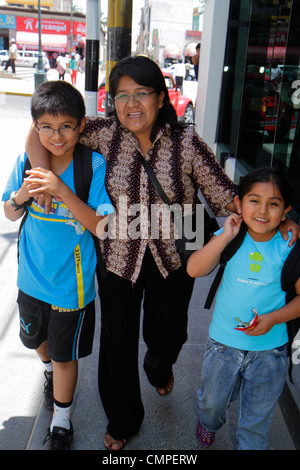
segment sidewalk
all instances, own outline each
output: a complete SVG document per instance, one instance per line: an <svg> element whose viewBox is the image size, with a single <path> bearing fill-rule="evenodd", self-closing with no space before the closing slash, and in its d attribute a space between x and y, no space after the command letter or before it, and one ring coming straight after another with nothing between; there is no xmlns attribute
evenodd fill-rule
<svg viewBox="0 0 300 470"><path fill-rule="evenodd" d="M208 329L212 313L203 309L205 299L213 274L196 281L189 314L189 331L188 340L184 347L174 368L175 386L171 394L161 398L147 380L142 365L146 347L140 335L140 375L142 394L145 410L145 419L139 434L128 441L125 451L148 450L165 451L198 451L202 449L195 437L195 429L197 421L197 411L196 398ZM80 371L73 409L72 420L74 428L73 450L104 450L103 437L106 429L107 421L99 398L97 386L97 369L100 333L99 328L100 319L98 314L93 355L80 361ZM43 377L36 377L36 364L38 360L30 359L34 364L34 370L31 374L31 379L34 383L40 405L36 407L38 413L33 416L31 408L22 413L24 425L33 429L27 445L27 450L47 450L47 445L42 444L51 420L51 413L42 406L42 387ZM269 435L269 449L282 450L295 450L279 406L277 406ZM227 414L227 422L218 433L211 450L234 450L236 442L235 436L237 424L237 404L233 403ZM34 80L20 80L0 77L0 93L31 94L34 90ZM20 362L20 355L16 359L21 369L19 373L9 361L2 376L4 384L17 379L23 380L22 367L25 371L25 364ZM84 74L79 74L77 87L84 93ZM6 426L12 442L16 435L14 426ZM25 380L19 384L26 394L31 383ZM6 395L10 393L11 401L15 399L14 388L6 386ZM8 279L7 272L3 273L3 283L7 280L8 286L15 285L13 279ZM12 256L14 260L15 239L11 238ZM16 411L12 411L11 416L12 424L17 418ZM19 410L22 405L20 401L13 405ZM100 312L99 299L97 299L97 312ZM50 76L56 79L55 69ZM25 362L26 358L22 349L21 354ZM36 415L35 423L31 417ZM3 284L3 294L5 293L5 285ZM12 309L17 307L14 302ZM19 342L16 334L15 341ZM103 455L110 455L107 451ZM15 298L14 291L11 297Z"/></svg>
<svg viewBox="0 0 300 470"><path fill-rule="evenodd" d="M190 307L188 340L184 347L174 368L175 382L174 388L170 395L161 398L148 382L142 367L143 358L146 350L145 345L140 335L140 377L143 401L145 408L145 416L143 425L138 435L128 441L124 451L144 450L197 451L203 450L195 437L195 429L197 421L197 410L196 399L204 350L212 312L203 310L203 306L213 274L203 279L197 279ZM103 441L103 436L106 430L107 421L100 402L97 389L97 367L99 344L99 316L95 335L94 348L92 356L83 360L80 365L80 373L73 407L72 420L74 432L73 450L104 450ZM232 450L236 447L237 404L233 403L227 412L227 421L223 428L217 433L216 439L210 450ZM269 434L269 450L295 450L280 410L278 405ZM51 414L42 404L28 446L28 450L47 450L47 445L41 445L51 420ZM99 312L99 302L97 298L97 312Z"/></svg>
<svg viewBox="0 0 300 470"><path fill-rule="evenodd" d="M24 79L19 79L18 75L14 76L10 73L6 73L0 70L0 93L5 93L18 95L23 96L31 96L35 90L34 71L32 77ZM84 97L85 83L85 73L78 72L77 77L77 81L76 86L83 95ZM50 69L46 75L47 80L58 80L58 74L55 69ZM65 81L71 83L70 74L65 74Z"/></svg>

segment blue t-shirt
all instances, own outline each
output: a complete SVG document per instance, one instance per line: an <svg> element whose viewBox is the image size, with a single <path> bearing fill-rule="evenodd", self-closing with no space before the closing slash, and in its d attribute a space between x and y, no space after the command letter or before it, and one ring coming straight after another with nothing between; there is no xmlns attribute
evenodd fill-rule
<svg viewBox="0 0 300 470"><path fill-rule="evenodd" d="M224 273L217 295L212 321L209 330L209 335L215 340L228 346L244 350L254 351L269 350L284 345L288 340L286 323L275 325L266 335L256 336L248 336L242 331L234 329L242 322L249 323L255 311L260 315L280 308L285 305L285 293L281 288L281 272L285 261L292 248L288 246L289 241L284 240L278 231L271 240L266 242L257 242L247 233L241 246L227 264ZM222 228L216 235L221 233Z"/></svg>
<svg viewBox="0 0 300 470"><path fill-rule="evenodd" d="M96 298L94 281L96 262L96 256L94 244L91 234L75 219L63 202L56 201L53 197L50 214L45 214L44 209L34 201L29 208L29 213L22 230L19 245L19 265L17 282L18 288L30 296L59 307L70 309L82 308ZM112 212L112 207L105 188L105 174L106 166L104 158L94 151L92 161L93 175L87 204L101 215ZM2 196L2 201L7 201L12 191L16 191L22 186L22 175L27 156L25 152L19 156L12 171ZM74 191L73 160L68 167L60 176L63 182Z"/></svg>

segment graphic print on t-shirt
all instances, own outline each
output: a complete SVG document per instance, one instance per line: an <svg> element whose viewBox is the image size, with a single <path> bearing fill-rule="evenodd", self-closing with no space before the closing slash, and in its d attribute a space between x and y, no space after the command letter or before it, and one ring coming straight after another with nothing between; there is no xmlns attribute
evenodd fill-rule
<svg viewBox="0 0 300 470"><path fill-rule="evenodd" d="M250 260L250 268L252 272L258 273L262 267L263 259L262 255L258 252L250 252L249 256Z"/></svg>

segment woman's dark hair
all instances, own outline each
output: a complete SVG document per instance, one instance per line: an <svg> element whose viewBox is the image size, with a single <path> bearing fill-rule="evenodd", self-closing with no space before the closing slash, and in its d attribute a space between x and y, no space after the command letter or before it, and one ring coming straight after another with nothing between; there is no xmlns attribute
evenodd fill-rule
<svg viewBox="0 0 300 470"><path fill-rule="evenodd" d="M110 74L109 81L109 92L112 99L115 97L119 81L124 76L128 76L138 84L147 87L153 87L157 94L164 92L165 94L162 107L159 111L156 122L153 127L150 138L153 141L159 129L167 123L174 127L180 126L177 120L176 112L170 101L169 96L164 77L158 65L152 60L145 56L139 55L125 58L121 60L115 65ZM117 117L115 110L111 112Z"/></svg>
<svg viewBox="0 0 300 470"><path fill-rule="evenodd" d="M68 115L75 118L80 122L85 116L86 110L84 100L80 92L68 82L61 80L55 81L47 81L38 86L31 99L31 114L34 120L38 120L40 116L46 113L54 116L61 115Z"/></svg>
<svg viewBox="0 0 300 470"><path fill-rule="evenodd" d="M270 182L277 186L278 189L281 194L284 201L285 208L289 206L292 202L293 198L293 190L291 185L287 179L283 172L276 167L262 167L264 168L259 168L252 171L243 177L241 177L240 182L238 188L238 195L241 200L246 194L250 192L251 188L257 183Z"/></svg>

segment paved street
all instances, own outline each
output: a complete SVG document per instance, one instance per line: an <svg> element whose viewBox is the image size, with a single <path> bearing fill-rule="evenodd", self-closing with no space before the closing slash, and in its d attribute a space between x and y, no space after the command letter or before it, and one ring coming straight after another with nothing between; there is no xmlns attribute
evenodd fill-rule
<svg viewBox="0 0 300 470"><path fill-rule="evenodd" d="M1 298L0 321L0 450L48 449L42 443L52 416L41 406L43 383L43 368L35 353L24 348L18 337L18 318L16 300L16 274L17 270L16 247L18 224L9 222L4 217L1 203L0 222L0 294ZM196 413L196 394L201 369L201 365L211 313L203 310L204 299L212 278L197 280L191 304L189 324L189 338L183 349L175 368L175 388L168 397L160 397L148 383L142 368L142 362L145 351L145 344L140 336L141 384L146 413L144 424L138 436L128 442L124 452L138 449L167 450L202 450L195 437ZM74 450L103 450L102 437L106 428L106 419L97 393L97 362L99 343L99 317L93 355L81 362L81 369L72 419L75 430ZM18 152L23 150L25 140L31 121L29 109L30 98L26 96L4 95L0 93L1 164L0 181L1 194ZM295 450L279 408L277 408L270 432L269 449ZM226 425L218 434L212 450L234 449L237 412L236 404L230 408ZM0 92L4 80L0 78ZM28 83L24 83L24 89L28 90ZM196 82L188 82L188 86L192 83L195 89ZM84 84L84 74L80 78Z"/></svg>

